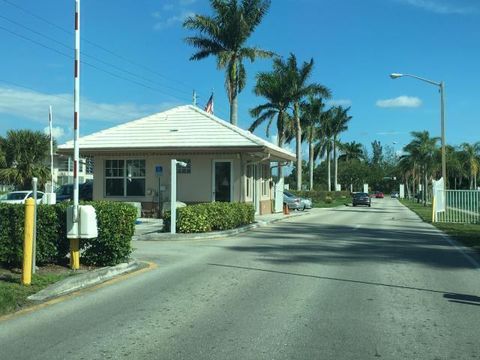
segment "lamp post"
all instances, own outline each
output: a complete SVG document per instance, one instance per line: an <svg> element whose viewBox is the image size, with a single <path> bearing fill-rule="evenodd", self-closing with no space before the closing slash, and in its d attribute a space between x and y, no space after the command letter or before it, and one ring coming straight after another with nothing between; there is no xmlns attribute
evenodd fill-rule
<svg viewBox="0 0 480 360"><path fill-rule="evenodd" d="M442 175L444 182L444 190L446 187L446 180L447 182L446 173L446 154L445 145L446 147L445 138L445 81L438 82L426 79L415 75L407 74L392 73L390 76L393 80L402 77L410 77L439 87L441 99L441 143L442 165Z"/></svg>

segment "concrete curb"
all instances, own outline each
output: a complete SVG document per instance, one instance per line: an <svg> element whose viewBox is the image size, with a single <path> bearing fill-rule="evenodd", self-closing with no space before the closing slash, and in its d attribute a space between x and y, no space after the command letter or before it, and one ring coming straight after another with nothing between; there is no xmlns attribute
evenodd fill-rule
<svg viewBox="0 0 480 360"><path fill-rule="evenodd" d="M234 229L222 231L217 231L206 233L184 234L179 233L175 234L163 233L152 233L135 236L131 239L138 241L165 241L188 240L211 239L228 236L232 236L260 227L266 226L266 225L280 221L294 217L312 214L311 212L301 212L293 213L279 218L268 220L263 220L244 226Z"/></svg>
<svg viewBox="0 0 480 360"><path fill-rule="evenodd" d="M28 300L37 301L43 301L66 294L107 281L119 275L138 270L148 267L148 263L136 261L132 261L127 263L122 263L115 266L102 268L76 275L68 277L56 283L51 285L35 294L28 297Z"/></svg>

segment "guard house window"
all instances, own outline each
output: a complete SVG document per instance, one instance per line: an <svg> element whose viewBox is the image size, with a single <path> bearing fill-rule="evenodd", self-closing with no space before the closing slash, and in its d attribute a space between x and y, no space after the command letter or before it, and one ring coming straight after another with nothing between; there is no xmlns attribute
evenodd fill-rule
<svg viewBox="0 0 480 360"><path fill-rule="evenodd" d="M87 157L85 158L86 168L86 174L93 174L94 172L94 161L92 157Z"/></svg>
<svg viewBox="0 0 480 360"><path fill-rule="evenodd" d="M269 173L269 165L267 164L263 164L262 167L262 196L268 196L270 174Z"/></svg>
<svg viewBox="0 0 480 360"><path fill-rule="evenodd" d="M188 165L184 167L177 164L177 174L191 174L191 160L189 159L177 159L177 162L183 162L187 164Z"/></svg>
<svg viewBox="0 0 480 360"><path fill-rule="evenodd" d="M120 196L145 196L145 160L106 160L105 165L106 195L107 197Z"/></svg>

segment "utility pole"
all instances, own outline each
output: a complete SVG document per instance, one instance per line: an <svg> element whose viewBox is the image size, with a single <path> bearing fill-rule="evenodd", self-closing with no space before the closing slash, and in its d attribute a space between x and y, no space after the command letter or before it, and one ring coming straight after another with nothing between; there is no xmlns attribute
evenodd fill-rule
<svg viewBox="0 0 480 360"><path fill-rule="evenodd" d="M195 90L193 90L193 96L192 94L193 100L192 98L193 102L193 105L196 106L197 104L197 94Z"/></svg>
<svg viewBox="0 0 480 360"><path fill-rule="evenodd" d="M53 120L52 107L50 104L49 109L49 122L50 142L50 163L51 183L51 188L49 192L53 193L54 189L53 182L54 184L53 176L54 178L53 169L53 137L52 133L53 125Z"/></svg>

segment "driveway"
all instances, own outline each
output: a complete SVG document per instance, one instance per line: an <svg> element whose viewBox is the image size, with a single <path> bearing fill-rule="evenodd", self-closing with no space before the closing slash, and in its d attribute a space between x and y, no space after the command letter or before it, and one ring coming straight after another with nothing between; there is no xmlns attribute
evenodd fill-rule
<svg viewBox="0 0 480 360"><path fill-rule="evenodd" d="M0 328L0 358L21 359L327 359L480 359L478 332L480 321L480 272L475 258L467 257L449 243L434 229L393 199L373 199L372 208L345 207L312 211L309 215L293 218L231 238L199 241L134 242L136 257L158 264L155 270L89 291L63 301L2 322Z"/></svg>

